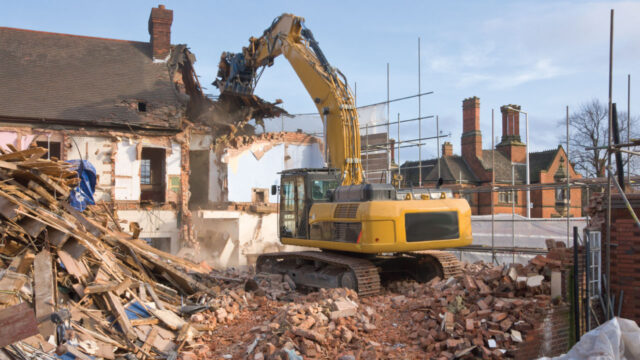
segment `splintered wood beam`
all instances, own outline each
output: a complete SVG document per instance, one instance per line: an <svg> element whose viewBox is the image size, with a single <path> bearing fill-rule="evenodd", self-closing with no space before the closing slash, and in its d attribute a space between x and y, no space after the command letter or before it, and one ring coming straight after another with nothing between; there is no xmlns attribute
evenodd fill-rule
<svg viewBox="0 0 640 360"><path fill-rule="evenodd" d="M127 316L124 308L121 302L120 298L111 292L106 292L104 296L113 312L113 314L125 335L128 339L132 341L136 339L137 335L130 321Z"/></svg>
<svg viewBox="0 0 640 360"><path fill-rule="evenodd" d="M25 302L20 304L0 310L0 348L7 346L16 342L38 334L38 328L35 314L32 308L29 307L28 303Z"/></svg>
<svg viewBox="0 0 640 360"><path fill-rule="evenodd" d="M53 245L59 248L61 248L65 243L71 236L69 233L61 231L57 229L53 228L48 228L48 234L47 234L49 242Z"/></svg>
<svg viewBox="0 0 640 360"><path fill-rule="evenodd" d="M47 149L36 147L27 150L21 151L16 151L4 155L0 155L0 160L4 161L19 160L25 160L30 157L34 156L39 157L47 153Z"/></svg>
<svg viewBox="0 0 640 360"><path fill-rule="evenodd" d="M70 254L63 250L58 250L57 254L59 258L67 270L68 273L76 277L76 279L85 284L87 283L89 277L89 273L83 263L75 260Z"/></svg>
<svg viewBox="0 0 640 360"><path fill-rule="evenodd" d="M33 218L27 218L22 221L19 224L30 237L35 238L46 228L46 224L43 223Z"/></svg>
<svg viewBox="0 0 640 360"><path fill-rule="evenodd" d="M6 218L6 219L14 221L18 219L19 216L16 210L20 207L16 204L10 201L4 197L0 197L0 214Z"/></svg>
<svg viewBox="0 0 640 360"><path fill-rule="evenodd" d="M50 335L55 337L56 331L56 325L50 320L51 314L55 312L54 285L54 281L52 259L51 253L46 249L35 255L34 266L34 281L35 307L37 319L39 324L38 327L40 333L45 339L49 339Z"/></svg>

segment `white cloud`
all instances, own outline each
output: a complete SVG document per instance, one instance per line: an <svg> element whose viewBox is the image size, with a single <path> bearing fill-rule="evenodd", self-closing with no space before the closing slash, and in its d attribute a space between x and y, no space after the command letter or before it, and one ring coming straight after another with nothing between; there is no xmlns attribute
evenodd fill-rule
<svg viewBox="0 0 640 360"><path fill-rule="evenodd" d="M554 79L565 75L591 72L593 68L607 62L609 8L616 8L616 54L621 64L640 52L634 40L640 37L640 29L631 19L629 14L640 13L640 3L621 2L615 3L594 2L584 3L557 2L544 4L537 3L519 3L504 7L497 17L474 24L477 31L466 36L458 36L445 43L434 44L429 53L439 54L428 62L430 70L447 78L454 87L463 89L478 85L497 90L513 88L534 81Z"/></svg>

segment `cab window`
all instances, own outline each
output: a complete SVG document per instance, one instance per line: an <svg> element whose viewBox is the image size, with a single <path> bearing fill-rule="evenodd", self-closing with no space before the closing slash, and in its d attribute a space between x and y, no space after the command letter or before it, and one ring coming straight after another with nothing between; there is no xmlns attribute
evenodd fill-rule
<svg viewBox="0 0 640 360"><path fill-rule="evenodd" d="M281 236L292 236L294 233L296 223L295 218L295 187L294 189L295 179L286 179L288 180L283 180L281 188Z"/></svg>
<svg viewBox="0 0 640 360"><path fill-rule="evenodd" d="M311 196L313 200L326 201L330 200L329 195L330 191L335 189L337 186L337 181L333 180L313 180L311 186Z"/></svg>

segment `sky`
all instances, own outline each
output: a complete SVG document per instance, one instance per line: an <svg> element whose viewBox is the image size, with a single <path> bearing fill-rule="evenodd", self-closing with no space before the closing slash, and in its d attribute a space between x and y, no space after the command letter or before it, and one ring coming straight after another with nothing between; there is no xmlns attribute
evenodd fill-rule
<svg viewBox="0 0 640 360"><path fill-rule="evenodd" d="M42 1L4 1L0 15L0 26L128 40L149 41L147 23L151 7L161 4L174 11L172 44L187 44L197 59L195 69L208 93L217 94L217 89L210 84L215 78L220 55L224 51L239 52L251 36L260 36L277 15L287 12L303 17L332 65L345 74L353 90L357 85L357 102L359 106L385 101L387 93L387 63L390 69L389 89L391 99L418 94L419 78L422 92L434 91L431 95L421 97L421 116L438 115L441 134L450 136L441 140L453 142L455 152L459 154L462 123L462 99L478 95L481 105L481 126L484 148L491 147L491 109L495 110L495 135L501 136L500 105L517 104L529 113L530 152L554 148L564 139L565 129L559 124L565 115L565 106L576 109L580 104L596 98L606 103L608 98L609 34L610 9L615 9L613 88L613 99L621 110L627 108L627 75L631 74L631 114L640 114L640 26L636 25L640 14L640 2L622 1L353 1L175 1ZM285 58L280 57L263 74L255 93L269 101L282 98L284 108L293 114L315 112L314 104ZM418 117L418 98L390 104L391 119L409 119ZM416 138L418 131L416 122L401 125L401 140ZM427 119L422 122L422 137L437 135L435 119ZM422 149L422 158L435 157L437 147L435 140L426 140ZM418 149L403 149L401 162L418 159ZM524 123L521 119L521 134L524 141ZM397 128L391 128L392 137L397 137Z"/></svg>

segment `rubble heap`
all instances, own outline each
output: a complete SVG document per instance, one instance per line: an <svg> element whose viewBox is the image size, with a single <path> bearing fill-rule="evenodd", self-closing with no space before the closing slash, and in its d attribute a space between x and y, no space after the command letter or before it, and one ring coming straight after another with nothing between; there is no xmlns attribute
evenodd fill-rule
<svg viewBox="0 0 640 360"><path fill-rule="evenodd" d="M119 355L134 354L140 357L176 357L181 343L199 333L181 317L190 312L202 296L217 296L212 289L215 280L210 277L195 276L200 267L154 248L120 231L119 225L107 211L98 207L81 213L68 204L70 189L78 183L78 176L65 161L40 159L47 151L41 148L31 148L23 151L0 152L0 329L0 351L6 356L23 359L30 356L50 358L54 350L58 355L69 354L86 360L90 356L112 359Z"/></svg>
<svg viewBox="0 0 640 360"><path fill-rule="evenodd" d="M185 359L213 358L288 359L314 359L437 358L494 358L513 357L548 309L560 301L550 297L550 271L562 268L569 252L566 248L551 249L550 257L538 256L527 265L498 266L480 263L466 265L461 276L447 279L436 278L425 284L409 281L390 283L381 295L359 298L355 292L347 289L324 289L305 295L291 292L286 276L259 274L256 282L244 288L237 286L217 309L193 315L190 320L196 324L208 324L211 329L187 343L181 356Z"/></svg>

